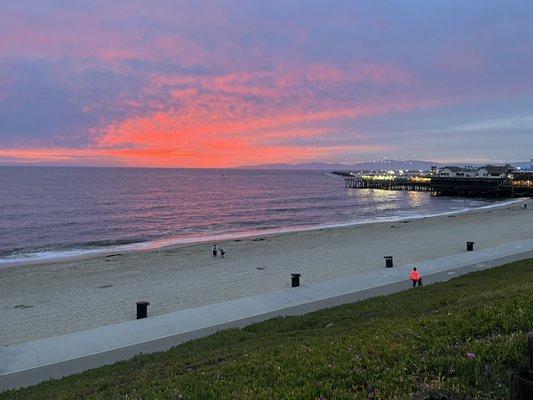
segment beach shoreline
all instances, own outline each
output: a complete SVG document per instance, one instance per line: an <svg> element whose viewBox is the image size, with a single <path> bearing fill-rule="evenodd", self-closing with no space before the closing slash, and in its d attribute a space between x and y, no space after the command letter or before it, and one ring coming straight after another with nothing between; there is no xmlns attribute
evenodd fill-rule
<svg viewBox="0 0 533 400"><path fill-rule="evenodd" d="M458 215L482 210L502 208L514 204L527 202L529 199L519 198L473 208L449 211L433 214L416 214L412 216L392 217L368 221L342 223L291 227L285 227L268 230L264 232L253 231L249 232L237 232L203 237L181 238L177 239L173 238L163 239L109 247L91 250L87 250L82 254L67 255L38 258L30 258L10 261L0 260L0 271L10 268L44 264L53 262L57 263L90 259L103 257L115 254L142 253L179 246L196 245L215 242L222 242L243 239L253 239L259 237L270 237L301 232L318 231L365 226L375 224L400 222L408 220L414 220L452 215Z"/></svg>
<svg viewBox="0 0 533 400"><path fill-rule="evenodd" d="M519 203L514 203L455 214L372 223L362 225L328 228L217 241L226 251L226 257L213 259L211 255L213 240L201 243L172 245L152 250L102 255L71 260L59 260L12 266L0 270L0 319L10 322L0 326L0 347L37 339L92 328L135 318L135 302L144 299L150 301L149 315L153 316L169 312L286 288L290 286L290 273L297 272L302 273L302 284L356 275L371 271L384 270L384 256L393 255L395 265L405 265L414 262L465 252L466 241L474 241L477 250L533 237L533 212L521 210ZM520 199L520 204L531 200Z"/></svg>

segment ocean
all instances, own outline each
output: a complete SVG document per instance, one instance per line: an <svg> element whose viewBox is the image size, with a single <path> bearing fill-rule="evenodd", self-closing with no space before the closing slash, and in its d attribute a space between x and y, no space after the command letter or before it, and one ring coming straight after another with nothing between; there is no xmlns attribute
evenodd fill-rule
<svg viewBox="0 0 533 400"><path fill-rule="evenodd" d="M429 193L419 192L345 189L343 178L321 171L211 169L76 168L49 167L0 167L0 265L70 257L87 254L155 248L170 244L185 243L366 223L376 221L406 219L457 212L494 205L496 200L440 197L431 197Z"/></svg>

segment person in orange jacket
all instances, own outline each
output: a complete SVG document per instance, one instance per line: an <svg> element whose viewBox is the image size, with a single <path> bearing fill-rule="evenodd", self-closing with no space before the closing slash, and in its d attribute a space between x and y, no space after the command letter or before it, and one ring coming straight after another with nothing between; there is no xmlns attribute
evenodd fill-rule
<svg viewBox="0 0 533 400"><path fill-rule="evenodd" d="M414 267L410 274L410 279L412 280L413 288L415 287L418 282L418 286L422 286L422 278L420 272L416 270L418 269L415 267Z"/></svg>

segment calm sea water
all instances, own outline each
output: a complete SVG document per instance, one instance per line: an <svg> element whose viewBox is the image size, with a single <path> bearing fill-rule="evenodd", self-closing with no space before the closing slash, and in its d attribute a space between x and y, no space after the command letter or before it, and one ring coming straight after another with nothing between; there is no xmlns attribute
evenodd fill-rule
<svg viewBox="0 0 533 400"><path fill-rule="evenodd" d="M251 170L126 169L114 168L70 168L0 167L0 264L63 257L95 252L150 248L174 243L187 242L352 224L388 219L410 218L458 211L490 205L490 200L432 197L428 193L346 189L342 178L324 172L308 171Z"/></svg>

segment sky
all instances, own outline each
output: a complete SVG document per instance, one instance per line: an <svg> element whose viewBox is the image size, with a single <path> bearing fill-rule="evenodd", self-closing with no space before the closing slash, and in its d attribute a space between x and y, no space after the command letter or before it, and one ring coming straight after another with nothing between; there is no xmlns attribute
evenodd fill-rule
<svg viewBox="0 0 533 400"><path fill-rule="evenodd" d="M439 1L415 0L390 1L376 0L343 1L291 0L248 1L106 0L77 1L26 0L0 2L0 165L60 165L176 167L226 167L272 163L335 162L352 163L386 158L478 163L529 160L533 154L533 2L506 0Z"/></svg>

